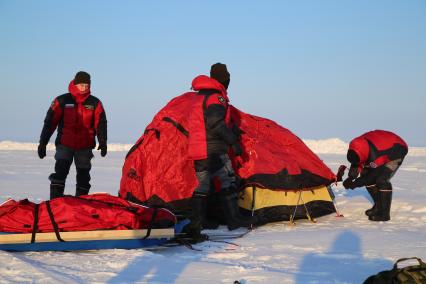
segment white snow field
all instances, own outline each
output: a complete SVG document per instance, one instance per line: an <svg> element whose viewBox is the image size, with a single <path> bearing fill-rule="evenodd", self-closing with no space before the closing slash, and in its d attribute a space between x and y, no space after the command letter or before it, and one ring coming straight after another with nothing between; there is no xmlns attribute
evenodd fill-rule
<svg viewBox="0 0 426 284"><path fill-rule="evenodd" d="M400 169L393 179L394 193L390 222L370 222L364 214L365 210L371 207L371 201L365 189L346 190L339 184L334 187L337 207L345 217L328 216L317 219L317 224L306 220L298 221L293 227L287 222L274 223L257 228L241 238L228 240L234 244L209 241L194 246L198 251L181 246L151 250L140 249L66 252L35 252L15 253L0 251L0 283L234 283L235 279L242 283L361 283L370 275L390 268L398 258L416 256L426 259L426 148L417 148L411 150ZM18 199L28 198L37 202L48 198L48 176L54 168L53 151L48 151L48 156L42 160L37 157L36 144L0 141L0 203L9 198ZM92 173L92 192L106 192L117 195L124 157L130 145L111 145L109 154L103 159L96 150ZM323 141L305 141L325 162L334 172L345 160L346 144L337 138ZM70 173L66 189L67 194L74 194L75 174L74 168ZM224 226L218 230L205 232L213 234L229 233Z"/></svg>

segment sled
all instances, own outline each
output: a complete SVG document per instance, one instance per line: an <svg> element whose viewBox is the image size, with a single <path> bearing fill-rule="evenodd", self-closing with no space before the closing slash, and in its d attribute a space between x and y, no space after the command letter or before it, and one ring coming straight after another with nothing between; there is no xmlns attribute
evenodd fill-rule
<svg viewBox="0 0 426 284"><path fill-rule="evenodd" d="M156 247L164 244L176 236L174 235L179 233L181 229L178 223L174 228L138 230L107 230L85 231L60 232L60 240L55 232L49 233L36 233L32 242L33 235L29 233L0 233L0 250L9 251L62 251L85 250L116 249L131 249Z"/></svg>
<svg viewBox="0 0 426 284"><path fill-rule="evenodd" d="M182 222L178 223L174 214L163 208L152 208L127 202L121 198L102 193L98 193L79 197L67 196L46 201L36 204L26 199L19 201L15 201L11 199L0 205L0 250L11 251L63 251L82 250L146 248L159 246L166 243L180 233L183 227Z"/></svg>

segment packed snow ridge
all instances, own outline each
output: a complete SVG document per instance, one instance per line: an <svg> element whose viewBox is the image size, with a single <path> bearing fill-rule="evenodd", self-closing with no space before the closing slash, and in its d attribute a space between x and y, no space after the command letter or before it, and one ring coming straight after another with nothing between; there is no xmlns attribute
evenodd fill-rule
<svg viewBox="0 0 426 284"><path fill-rule="evenodd" d="M305 139L303 140L308 147L315 153L320 154L346 154L348 147L348 143L345 142L338 138L332 138L328 139L318 140ZM8 151L23 150L36 151L39 144L35 143L20 142L8 141L0 141L0 151ZM129 144L109 143L108 146L108 151L116 152L119 151L128 151L134 144ZM410 147L408 156L426 156L426 147ZM48 150L54 150L55 146L52 142L47 147Z"/></svg>
<svg viewBox="0 0 426 284"><path fill-rule="evenodd" d="M16 150L20 151L20 150L24 151L28 150L29 151L37 151L38 145L38 143L24 142L19 142L9 141L5 140L7 141L1 141L0 144L0 151L14 151ZM108 151L114 151L112 152L121 151L127 151L134 145L130 144L126 144L108 143ZM55 146L54 143L49 143L47 147L47 150L55 150Z"/></svg>

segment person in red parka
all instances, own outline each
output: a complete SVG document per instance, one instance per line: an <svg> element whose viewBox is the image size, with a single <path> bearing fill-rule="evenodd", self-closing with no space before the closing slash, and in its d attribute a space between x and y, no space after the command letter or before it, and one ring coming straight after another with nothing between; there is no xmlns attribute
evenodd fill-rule
<svg viewBox="0 0 426 284"><path fill-rule="evenodd" d="M220 198L228 227L231 230L240 227L249 227L252 223L253 219L244 217L239 213L238 200L238 180L232 167L228 152L232 148L235 155L242 155L242 150L238 140L238 133L230 120L229 100L226 92L230 82L230 75L225 64L217 63L211 66L210 77L203 75L196 77L192 83L192 89L197 92L193 102L189 121L189 144L188 151L190 160L194 160L194 166L198 183L190 202L191 211L189 215L190 223L184 230L195 239L202 237L200 233L206 212L207 202L211 187L212 179L216 178L220 183Z"/></svg>
<svg viewBox="0 0 426 284"><path fill-rule="evenodd" d="M392 197L392 185L390 181L402 163L408 152L408 147L405 141L400 137L392 132L381 130L375 130L366 133L352 140L347 153L347 159L351 164L347 179L342 183L346 189L353 189L359 187L365 186L374 201L373 207L365 212L371 221L386 221L390 220L390 212Z"/></svg>
<svg viewBox="0 0 426 284"><path fill-rule="evenodd" d="M38 149L38 155L42 160L46 155L46 146L55 130L57 129L55 162L55 172L49 176L50 183L50 199L63 196L66 179L74 159L77 174L76 181L76 196L88 194L91 186L90 181L91 160L93 157L92 149L96 147L95 135L99 143L98 150L101 150L101 156L104 157L107 153L107 123L105 111L100 100L92 95L90 91L91 79L89 74L81 70L70 83L68 88L69 92L55 98L47 112L40 138Z"/></svg>

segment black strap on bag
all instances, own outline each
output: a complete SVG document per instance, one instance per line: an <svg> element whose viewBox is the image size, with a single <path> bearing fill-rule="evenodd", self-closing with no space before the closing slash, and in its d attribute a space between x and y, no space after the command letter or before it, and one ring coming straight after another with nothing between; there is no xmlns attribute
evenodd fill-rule
<svg viewBox="0 0 426 284"><path fill-rule="evenodd" d="M402 258L396 261L393 268L395 270L399 269L398 268L398 263L408 260L417 260L419 263L419 265L424 266L426 267L426 263L423 262L420 258L416 257L412 257L408 258Z"/></svg>
<svg viewBox="0 0 426 284"><path fill-rule="evenodd" d="M154 211L152 215L152 217L150 221L146 235L143 239L147 239L150 235L151 233L152 227L156 218L158 210L158 208L154 207Z"/></svg>
<svg viewBox="0 0 426 284"><path fill-rule="evenodd" d="M39 204L35 204L34 213L34 220L32 234L31 239L31 243L34 243L35 241L35 237L38 230L38 222L39 208Z"/></svg>
<svg viewBox="0 0 426 284"><path fill-rule="evenodd" d="M60 235L58 226L54 218L53 212L52 212L50 204L50 201L46 201L46 206L50 219L51 222L54 229L55 234L57 239L61 242L65 242L61 237Z"/></svg>
<svg viewBox="0 0 426 284"><path fill-rule="evenodd" d="M396 283L412 283L421 284L426 283L426 264L420 258L414 257L409 258L403 258L398 260L394 265L393 270L395 273L394 280L395 278ZM402 262L407 260L417 260L419 264L417 265L413 265L407 266L403 268L398 268L398 263Z"/></svg>
<svg viewBox="0 0 426 284"><path fill-rule="evenodd" d="M426 264L420 258L414 257L409 258L402 258L396 261L392 269L379 272L378 274L370 276L364 282L364 284L386 284L390 283L401 284L421 284L426 283ZM417 265L410 265L403 268L398 268L398 264L407 260L416 260L420 263Z"/></svg>

